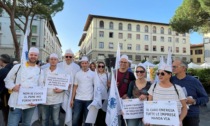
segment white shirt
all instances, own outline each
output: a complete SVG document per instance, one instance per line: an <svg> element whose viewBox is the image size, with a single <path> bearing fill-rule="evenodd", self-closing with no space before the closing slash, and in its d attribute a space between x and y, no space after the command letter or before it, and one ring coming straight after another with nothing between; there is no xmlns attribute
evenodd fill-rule
<svg viewBox="0 0 210 126"><path fill-rule="evenodd" d="M22 87L30 87L39 86L43 85L44 77L43 71L36 65L37 66L29 66L24 69L24 75L22 78L21 75L23 67L21 65L21 68L19 63L12 68L5 79L4 78L6 88L10 90L12 90L17 84L21 84ZM19 105L17 104L18 96L19 93L13 91L10 96L8 103L9 106L12 107L23 109L31 108L35 106L23 105ZM15 74L15 73L17 73L17 77ZM15 76L16 78L16 83L15 80ZM18 68L19 70L18 72L17 72ZM19 68L20 66L20 69Z"/></svg>
<svg viewBox="0 0 210 126"><path fill-rule="evenodd" d="M49 105L61 103L63 102L64 92L58 93L54 92L53 89L49 88L48 87L47 94L47 99L46 104ZM57 67L55 70L51 71L50 68L46 68L44 71L45 79L44 79L46 83L46 79L48 78L46 78L48 74L64 74L64 73L61 69Z"/></svg>
<svg viewBox="0 0 210 126"><path fill-rule="evenodd" d="M100 87L102 95L102 98L103 100L108 99L108 94L107 89L108 89L107 85L108 75L109 77L108 73L104 73L102 74L98 73L100 83Z"/></svg>
<svg viewBox="0 0 210 126"><path fill-rule="evenodd" d="M75 99L82 100L93 100L94 84L94 79L95 73L89 69L89 70L85 72L82 70L80 70L80 71L76 73L75 78L74 85L78 85L76 92L76 94Z"/></svg>
<svg viewBox="0 0 210 126"><path fill-rule="evenodd" d="M168 88L164 88L162 87L158 84L156 84L155 90L154 87L155 84L153 84L150 88L148 92L149 94L153 96L153 101L176 101L177 103L178 110L180 115L181 111L182 105L180 101L181 100L187 99L186 98L183 90L179 85L175 85L178 92L178 94L177 93L173 85L172 86ZM154 93L153 91L154 88ZM179 94L179 97L178 95Z"/></svg>

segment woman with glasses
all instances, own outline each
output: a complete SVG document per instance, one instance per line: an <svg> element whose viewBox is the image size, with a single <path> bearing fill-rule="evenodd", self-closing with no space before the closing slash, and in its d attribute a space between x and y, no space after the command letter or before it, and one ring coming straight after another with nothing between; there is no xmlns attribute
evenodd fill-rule
<svg viewBox="0 0 210 126"><path fill-rule="evenodd" d="M104 101L104 100L108 99L108 86L106 86L110 83L109 79L108 75L109 76L105 69L105 63L103 62L98 62L97 70L100 83L100 87L102 92L102 105ZM95 125L98 126L106 126L105 119L106 115L106 111L105 113L102 109L99 109Z"/></svg>
<svg viewBox="0 0 210 126"><path fill-rule="evenodd" d="M151 83L147 81L145 77L146 77L146 70L144 66L143 65L137 66L135 73L136 71L136 77L137 79L131 82L130 82L127 94L127 98L138 98L142 101L147 100L148 96L148 92L147 92L149 89L151 85ZM139 118L135 119L127 119L127 122L128 126L143 126L142 118Z"/></svg>
<svg viewBox="0 0 210 126"><path fill-rule="evenodd" d="M187 111L186 98L182 88L179 86L170 82L170 79L172 75L172 68L170 65L164 64L160 66L158 70L157 75L159 79L159 83L156 83L151 86L148 92L149 94L149 99L147 100L154 101L176 101L177 103L177 104L179 115L180 126L182 125L182 121L185 117L187 113ZM145 123L147 123L146 121Z"/></svg>

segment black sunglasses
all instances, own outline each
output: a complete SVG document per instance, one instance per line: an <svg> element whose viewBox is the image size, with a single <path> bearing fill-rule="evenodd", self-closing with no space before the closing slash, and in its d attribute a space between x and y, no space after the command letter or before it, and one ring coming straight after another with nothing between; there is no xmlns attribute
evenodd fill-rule
<svg viewBox="0 0 210 126"><path fill-rule="evenodd" d="M72 58L72 56L65 56L65 58Z"/></svg>
<svg viewBox="0 0 210 126"><path fill-rule="evenodd" d="M104 68L106 66L102 66L98 65L98 68Z"/></svg>
<svg viewBox="0 0 210 126"><path fill-rule="evenodd" d="M134 71L137 73L144 73L146 71Z"/></svg>
<svg viewBox="0 0 210 126"><path fill-rule="evenodd" d="M166 74L162 72L159 73L158 71L157 76L162 75L160 76L164 76Z"/></svg>

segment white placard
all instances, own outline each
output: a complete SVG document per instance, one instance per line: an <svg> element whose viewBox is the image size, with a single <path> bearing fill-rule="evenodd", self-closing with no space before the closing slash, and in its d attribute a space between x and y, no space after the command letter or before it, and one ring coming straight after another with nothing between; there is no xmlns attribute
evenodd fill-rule
<svg viewBox="0 0 210 126"><path fill-rule="evenodd" d="M168 125L179 126L179 116L178 112L177 103L176 101L144 101L144 122L146 123L158 125Z"/></svg>
<svg viewBox="0 0 210 126"><path fill-rule="evenodd" d="M49 88L55 89L56 88L64 90L68 90L68 89L70 82L70 75L64 74L48 74L46 78L46 87Z"/></svg>
<svg viewBox="0 0 210 126"><path fill-rule="evenodd" d="M98 113L99 110L93 106L91 106L88 112L88 114L86 118L86 122L85 120L86 123L90 123L94 124L96 120Z"/></svg>
<svg viewBox="0 0 210 126"><path fill-rule="evenodd" d="M132 119L141 118L143 117L144 103L144 102L139 100L138 98L134 99L128 99L122 100L123 104L123 113L124 113L123 115L124 119Z"/></svg>
<svg viewBox="0 0 210 126"><path fill-rule="evenodd" d="M27 87L28 88L24 87L20 87L19 93L18 96L18 104L37 104L46 103L47 89L48 88L42 87L29 87L31 88Z"/></svg>

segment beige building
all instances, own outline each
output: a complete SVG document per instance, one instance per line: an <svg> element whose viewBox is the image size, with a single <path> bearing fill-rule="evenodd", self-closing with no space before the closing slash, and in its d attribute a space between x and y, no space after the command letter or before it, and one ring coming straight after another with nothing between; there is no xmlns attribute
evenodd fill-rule
<svg viewBox="0 0 210 126"><path fill-rule="evenodd" d="M110 58L115 57L118 43L121 49L121 54L127 54L130 60L131 60L135 63L138 63L143 60L154 61L159 61L160 55L167 56L169 47L172 47L173 54L173 58L181 58L186 61L190 61L190 47L189 34L180 34L172 30L169 26L169 24L163 23L145 21L129 19L113 17L102 16L96 15L89 15L87 19L86 23L84 27L84 32L79 42L80 50L80 55L87 55L93 61L103 60L106 58Z"/></svg>
<svg viewBox="0 0 210 126"><path fill-rule="evenodd" d="M204 44L203 43L201 44L192 44L190 47L191 58L190 61L197 64L203 64L204 62Z"/></svg>

